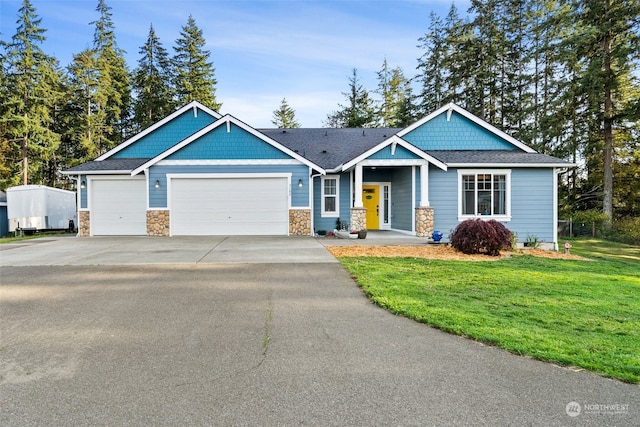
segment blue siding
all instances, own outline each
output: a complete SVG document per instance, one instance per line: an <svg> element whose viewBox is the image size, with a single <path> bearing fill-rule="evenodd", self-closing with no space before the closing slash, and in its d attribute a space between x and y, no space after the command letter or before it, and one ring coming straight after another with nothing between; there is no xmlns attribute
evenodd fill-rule
<svg viewBox="0 0 640 427"><path fill-rule="evenodd" d="M511 169L511 221L503 223L510 230L518 234L519 241L526 241L527 235L536 236L542 241L551 242L555 241L553 218L553 169ZM447 241L449 235L458 224L458 178L456 168L445 172L432 167L429 172L430 202L434 210L435 229L441 231Z"/></svg>
<svg viewBox="0 0 640 427"><path fill-rule="evenodd" d="M419 157L405 148L398 145L393 156L391 153L391 146L388 146L368 157L368 159L388 160L407 159L419 159Z"/></svg>
<svg viewBox="0 0 640 427"><path fill-rule="evenodd" d="M80 188L80 208L83 209L87 209L88 207L87 194L87 188L84 189ZM83 181L87 182L86 176L82 175L80 176L79 177L79 182Z"/></svg>
<svg viewBox="0 0 640 427"><path fill-rule="evenodd" d="M449 122L447 120L445 112L402 137L423 150L502 150L517 149L513 145L505 141L494 134L474 123L458 113L453 112Z"/></svg>
<svg viewBox="0 0 640 427"><path fill-rule="evenodd" d="M405 230L409 231L413 229L413 214L414 206L412 206L412 183L411 179L412 175L412 167L392 169L391 200L391 228Z"/></svg>
<svg viewBox="0 0 640 427"><path fill-rule="evenodd" d="M552 168L544 169L514 169L511 176L512 184L512 221L505 224L512 232L518 233L519 242L526 241L527 236L537 236L539 240L547 242L555 242L553 218L553 176L554 172Z"/></svg>
<svg viewBox="0 0 640 427"><path fill-rule="evenodd" d="M301 165L230 165L226 166L202 165L160 166L151 166L149 173L149 204L150 208L167 208L167 181L166 174L213 173L235 173L239 174L262 173L292 173L291 182L291 207L309 207L309 170L308 166L300 164ZM302 178L303 184L302 188L298 187L298 181ZM160 188L155 188L155 184L156 180L160 181Z"/></svg>
<svg viewBox="0 0 640 427"><path fill-rule="evenodd" d="M321 204L321 186L322 178L317 176L314 180L314 197L313 204L314 226L315 230L322 230L331 231L336 228L336 222L337 218L333 217L322 217ZM339 216L340 220L349 223L350 221L350 212L352 204L350 181L350 173L340 174L339 201Z"/></svg>
<svg viewBox="0 0 640 427"><path fill-rule="evenodd" d="M230 132L227 132L227 126L223 124L205 135L166 158L171 160L212 159L290 159L291 157L285 153L239 127L232 124L230 128Z"/></svg>
<svg viewBox="0 0 640 427"><path fill-rule="evenodd" d="M203 111L198 109L198 116L194 117L192 108L179 116L110 157L113 158L152 158L165 151L196 132L213 123L216 119Z"/></svg>
<svg viewBox="0 0 640 427"><path fill-rule="evenodd" d="M442 232L445 240L448 240L448 236L458 224L458 181L456 169L449 169L449 171L443 171L439 168L429 167L429 200L431 205L434 209L434 229Z"/></svg>

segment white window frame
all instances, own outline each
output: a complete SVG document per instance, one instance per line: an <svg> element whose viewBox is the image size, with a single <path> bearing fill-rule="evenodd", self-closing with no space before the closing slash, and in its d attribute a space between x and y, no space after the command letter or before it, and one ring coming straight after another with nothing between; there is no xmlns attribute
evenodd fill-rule
<svg viewBox="0 0 640 427"><path fill-rule="evenodd" d="M326 175L322 176L320 184L321 186L321 217L335 218L339 217L340 209L340 175ZM325 180L335 180L336 190L336 194L334 195L325 195ZM325 197L329 197L331 196L335 196L335 211L326 211L325 206Z"/></svg>
<svg viewBox="0 0 640 427"><path fill-rule="evenodd" d="M511 221L511 169L458 169L458 220L461 221L468 219L478 218L488 220L495 219L493 220L504 222ZM491 174L493 183L493 175L505 175L505 214L495 215L469 214L464 214L463 211L464 184L463 176L474 175L476 178L475 193L476 191L475 204L477 208L477 175Z"/></svg>

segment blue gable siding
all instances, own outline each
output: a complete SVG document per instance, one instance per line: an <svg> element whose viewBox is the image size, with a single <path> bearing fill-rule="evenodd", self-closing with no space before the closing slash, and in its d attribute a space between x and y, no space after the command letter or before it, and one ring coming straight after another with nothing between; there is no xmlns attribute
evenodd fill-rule
<svg viewBox="0 0 640 427"><path fill-rule="evenodd" d="M140 139L129 146L114 154L111 158L152 158L165 151L196 132L213 123L216 119L203 111L198 110L198 116L194 117L192 108Z"/></svg>
<svg viewBox="0 0 640 427"><path fill-rule="evenodd" d="M187 160L198 159L202 160L215 159L255 159L291 159L291 157L275 147L237 126L232 124L230 128L230 132L227 132L227 126L223 124L205 135L187 145L181 149L166 158L170 160Z"/></svg>
<svg viewBox="0 0 640 427"><path fill-rule="evenodd" d="M423 150L507 150L516 149L516 147L494 134L474 123L460 114L453 112L450 117L450 121L447 121L446 112L434 118L428 122L408 133L403 138Z"/></svg>
<svg viewBox="0 0 640 427"><path fill-rule="evenodd" d="M386 160L396 160L415 159L419 159L419 157L405 148L398 145L396 148L395 152L392 156L391 150L391 146L388 146L368 157L369 159Z"/></svg>
<svg viewBox="0 0 640 427"><path fill-rule="evenodd" d="M167 208L167 181L166 174L180 174L235 173L240 175L244 174L259 173L292 173L291 182L291 207L309 207L309 168L305 165L302 164L298 165L191 165L151 166L149 173L149 208ZM298 182L301 178L303 182L302 188L298 187ZM155 183L157 179L160 183L160 188L155 188Z"/></svg>

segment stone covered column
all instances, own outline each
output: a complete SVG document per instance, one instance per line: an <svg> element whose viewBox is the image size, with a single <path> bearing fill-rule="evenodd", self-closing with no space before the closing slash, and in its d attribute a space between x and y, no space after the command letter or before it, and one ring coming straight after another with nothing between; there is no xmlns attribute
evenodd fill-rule
<svg viewBox="0 0 640 427"><path fill-rule="evenodd" d="M79 221L78 228L78 233L80 237L86 237L90 236L90 211L79 211L79 215L78 220Z"/></svg>
<svg viewBox="0 0 640 427"><path fill-rule="evenodd" d="M147 230L147 236L170 236L170 210L147 210L146 214Z"/></svg>
<svg viewBox="0 0 640 427"><path fill-rule="evenodd" d="M297 236L307 236L311 235L311 209L289 209L289 234Z"/></svg>
<svg viewBox="0 0 640 427"><path fill-rule="evenodd" d="M362 207L353 207L350 211L350 231L359 231L366 230L366 213L367 209Z"/></svg>
<svg viewBox="0 0 640 427"><path fill-rule="evenodd" d="M434 230L434 208L426 206L422 206L416 208L415 222L416 236L421 237L430 237Z"/></svg>

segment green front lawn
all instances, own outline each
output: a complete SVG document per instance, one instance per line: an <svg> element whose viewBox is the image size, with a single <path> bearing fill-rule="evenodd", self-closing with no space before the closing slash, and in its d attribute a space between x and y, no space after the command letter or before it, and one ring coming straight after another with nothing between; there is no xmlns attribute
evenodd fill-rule
<svg viewBox="0 0 640 427"><path fill-rule="evenodd" d="M511 352L567 366L579 367L628 382L640 383L640 248L596 239L572 240L572 253L588 257L594 261L575 261L518 256L491 262L445 261L411 258L344 257L339 259L374 302L391 311L447 331L501 347Z"/></svg>

